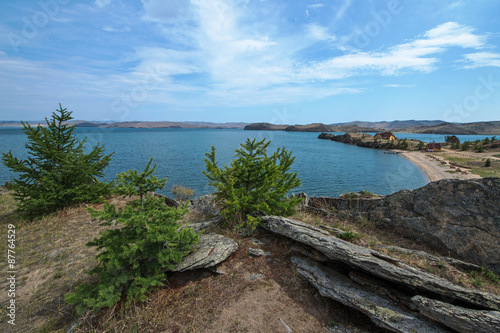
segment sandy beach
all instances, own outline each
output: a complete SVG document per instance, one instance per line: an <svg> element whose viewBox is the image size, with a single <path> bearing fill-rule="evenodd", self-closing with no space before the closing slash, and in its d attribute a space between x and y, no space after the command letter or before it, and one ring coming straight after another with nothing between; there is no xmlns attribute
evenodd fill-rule
<svg viewBox="0 0 500 333"><path fill-rule="evenodd" d="M418 151L411 151L407 152L403 152L400 154L418 166L419 168L425 172L430 181L437 181L443 179L477 179L482 177L477 175L469 173L465 174L459 172L455 173L445 172L451 170L448 165L443 165L438 161L431 158L427 156L429 153Z"/></svg>

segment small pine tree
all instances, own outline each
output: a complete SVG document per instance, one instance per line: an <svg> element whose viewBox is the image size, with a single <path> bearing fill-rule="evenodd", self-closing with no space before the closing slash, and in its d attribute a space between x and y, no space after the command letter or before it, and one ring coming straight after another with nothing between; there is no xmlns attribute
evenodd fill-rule
<svg viewBox="0 0 500 333"><path fill-rule="evenodd" d="M209 179L209 184L216 189L215 198L222 203L223 212L226 224L235 225L247 230L253 230L259 221L253 218L249 214L256 211L261 211L267 214L273 214L286 216L292 214L296 205L302 200L298 197L286 198L287 193L301 184L296 173L289 170L295 159L284 147L279 148L272 155L268 157L267 149L271 142L264 139L260 141L247 139L236 152L235 159L231 162L229 167L219 168L214 147L212 146L210 153L206 153L205 161L207 170L202 173Z"/></svg>
<svg viewBox="0 0 500 333"><path fill-rule="evenodd" d="M417 147L418 150L423 150L425 147L425 145L423 141L419 141L419 143Z"/></svg>
<svg viewBox="0 0 500 333"><path fill-rule="evenodd" d="M101 211L89 208L91 216L100 220L102 225L121 225L121 228L108 230L86 245L96 247L99 253L96 257L99 263L88 273L98 278L97 283L84 283L76 288L76 292L66 294L66 302L77 305L77 313L81 313L87 309L97 310L112 306L125 297L127 307L133 301L143 301L147 299L147 292L157 286L161 286L166 278L165 269L171 268L190 252L192 245L198 242L198 236L189 228L179 229L178 220L187 212L187 208L177 208L167 207L161 199L146 193L164 187L166 179L159 179L151 175L155 170L156 164L151 168L152 158L142 173L130 170L118 176L118 190L121 194L139 196L139 198L128 203L124 209L117 209L114 205L106 204Z"/></svg>
<svg viewBox="0 0 500 333"><path fill-rule="evenodd" d="M491 159L488 158L485 162L485 167L490 167L491 165Z"/></svg>
<svg viewBox="0 0 500 333"><path fill-rule="evenodd" d="M2 154L3 164L12 171L20 174L18 178L11 181L10 188L14 191L14 195L18 201L17 211L23 211L31 218L45 215L74 204L99 201L111 191L112 185L98 181L97 177L103 177L103 171L110 161L112 154L104 155L104 146L95 145L87 155L84 151L85 138L82 142L77 139L74 132L76 125L70 126L66 123L72 119L71 112L59 105L59 109L53 113L50 121L46 119L46 127L38 126L33 128L27 123L22 122L27 139L26 147L30 156L25 160L14 157L11 151Z"/></svg>

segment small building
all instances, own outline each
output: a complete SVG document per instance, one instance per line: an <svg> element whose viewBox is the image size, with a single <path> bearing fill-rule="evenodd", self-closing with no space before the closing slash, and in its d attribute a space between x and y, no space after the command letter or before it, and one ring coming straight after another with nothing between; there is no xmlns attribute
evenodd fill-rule
<svg viewBox="0 0 500 333"><path fill-rule="evenodd" d="M446 142L454 144L455 143L460 143L460 140L454 135L450 136L445 137L446 141Z"/></svg>
<svg viewBox="0 0 500 333"><path fill-rule="evenodd" d="M428 143L425 148L427 151L431 151L435 152L437 151L441 151L441 144L439 143Z"/></svg>
<svg viewBox="0 0 500 333"><path fill-rule="evenodd" d="M374 139L379 139L394 140L398 140L392 132L383 132L381 133L376 133L374 137Z"/></svg>

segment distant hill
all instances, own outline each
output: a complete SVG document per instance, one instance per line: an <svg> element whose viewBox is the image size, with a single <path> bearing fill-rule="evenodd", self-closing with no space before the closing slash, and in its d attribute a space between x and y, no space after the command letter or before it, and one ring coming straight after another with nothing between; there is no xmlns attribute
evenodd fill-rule
<svg viewBox="0 0 500 333"><path fill-rule="evenodd" d="M339 123L329 124L332 126L341 126L356 125L361 127L365 127L382 130L393 131L397 129L403 129L411 127L424 126L432 126L440 124L445 122L441 120L397 120L395 121L381 121L377 122L359 121L355 121L344 123Z"/></svg>
<svg viewBox="0 0 500 333"><path fill-rule="evenodd" d="M435 134L444 134L467 135L500 135L500 121L490 121L488 122L458 123L448 123L446 122L432 126L424 126L410 127L398 132L414 133Z"/></svg>
<svg viewBox="0 0 500 333"><path fill-rule="evenodd" d="M245 130L253 130L276 131L303 132L370 132L374 129L366 127L362 127L355 125L335 126L327 125L320 123L316 123L304 125L279 125L267 123L254 123L244 127Z"/></svg>
<svg viewBox="0 0 500 333"><path fill-rule="evenodd" d="M89 127L112 128L174 128L213 129L242 129L249 123L238 122L222 123L200 122L180 122L158 121L142 121L120 122L102 122L78 120L73 120L67 123L73 125L77 125L77 127ZM21 121L0 121L0 127L22 127ZM33 126L40 125L45 126L45 121L28 121L29 124Z"/></svg>
<svg viewBox="0 0 500 333"><path fill-rule="evenodd" d="M158 121L153 121L149 122L143 121L137 121L135 122L119 122L105 125L99 127L116 128L181 128L204 129L243 129L248 123L237 122L227 123L194 122L180 122Z"/></svg>

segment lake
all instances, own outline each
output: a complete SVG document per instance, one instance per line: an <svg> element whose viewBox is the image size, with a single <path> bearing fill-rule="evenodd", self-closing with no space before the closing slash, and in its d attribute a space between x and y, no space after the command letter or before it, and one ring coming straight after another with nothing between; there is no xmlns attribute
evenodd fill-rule
<svg viewBox="0 0 500 333"><path fill-rule="evenodd" d="M195 190L195 197L213 192L202 172L205 168L204 156L214 144L220 165L227 165L234 156L234 151L247 137L260 139L265 138L272 141L270 152L283 145L292 151L296 158L293 169L302 181L302 186L293 192L304 192L311 196L337 196L342 193L365 190L384 195L404 189L414 189L425 185L428 181L426 175L417 167L403 157L393 154L385 154L380 150L358 147L326 140L317 139L318 133L267 131L250 131L226 129L143 129L121 128L77 128L75 132L80 139L87 137L88 148L99 142L104 143L108 153L115 152L109 165L106 170L106 178L111 179L118 173L131 169L142 170L152 156L157 166L156 174L159 178L166 177L168 181L166 188L160 192L172 196L170 190L173 185L182 185ZM6 152L10 149L16 157L24 158L28 155L24 145L26 138L21 128L0 128L0 152ZM431 138L427 141L444 141L444 136L414 135L406 133L402 137L422 139ZM14 175L2 164L0 168L0 184L9 181ZM477 136L459 136L461 140L477 140L471 138Z"/></svg>

